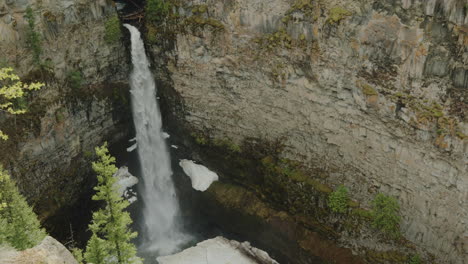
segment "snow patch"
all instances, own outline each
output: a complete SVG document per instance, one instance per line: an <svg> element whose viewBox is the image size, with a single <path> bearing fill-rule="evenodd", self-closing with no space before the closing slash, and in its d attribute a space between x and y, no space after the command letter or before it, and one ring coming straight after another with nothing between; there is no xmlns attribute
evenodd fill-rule
<svg viewBox="0 0 468 264"><path fill-rule="evenodd" d="M265 251L252 247L249 242L245 242L241 243L237 241L227 239L223 237L217 237L199 243L194 247L189 248L179 253L170 256L158 257L157 260L160 264L228 264L232 263L239 264L280 264L273 259Z"/></svg>
<svg viewBox="0 0 468 264"><path fill-rule="evenodd" d="M136 143L131 146L132 147L127 148L127 152L131 152L137 148L137 143Z"/></svg>
<svg viewBox="0 0 468 264"><path fill-rule="evenodd" d="M137 184L138 182L138 178L129 173L128 168L129 167L124 166L120 168L119 168L117 172L113 175L117 180L116 184L117 184L119 188L118 193L126 199L131 203L132 203L137 200L135 191L131 190L131 187Z"/></svg>
<svg viewBox="0 0 468 264"><path fill-rule="evenodd" d="M163 131L162 136L164 139L170 138L170 135L168 133L164 132Z"/></svg>
<svg viewBox="0 0 468 264"><path fill-rule="evenodd" d="M202 165L196 164L193 161L184 159L179 162L179 164L183 169L184 172L191 178L192 186L195 190L204 191L208 189L211 184L219 179L218 175Z"/></svg>

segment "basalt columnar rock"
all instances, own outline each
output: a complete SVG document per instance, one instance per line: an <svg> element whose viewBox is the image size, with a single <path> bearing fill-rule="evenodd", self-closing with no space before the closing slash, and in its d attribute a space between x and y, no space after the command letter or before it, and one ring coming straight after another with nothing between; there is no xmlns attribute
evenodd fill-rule
<svg viewBox="0 0 468 264"><path fill-rule="evenodd" d="M400 1L396 0L370 1L333 0L329 1L289 0L242 0L228 1L209 0L205 1L179 1L177 21L181 24L175 33L175 48L164 56L159 45L153 45L156 74L165 87L167 102L175 102L167 112L172 112L189 127L214 139L227 140L240 144L246 137L273 141L282 138L286 149L281 155L324 173L311 176L330 186L342 184L349 188L351 197L367 208L378 191L396 197L401 205L402 220L401 231L405 237L434 255L437 263L468 263L468 158L467 154L468 42L468 7L465 0ZM157 31L149 27L148 40L154 40ZM161 63L162 56L167 59L165 64Z"/></svg>
<svg viewBox="0 0 468 264"><path fill-rule="evenodd" d="M10 140L0 142L0 161L12 174L24 194L43 218L51 215L63 206L72 204L85 188L83 184L90 178L90 160L94 152L94 147L106 140L114 142L129 134L128 93L127 74L129 69L127 53L121 41L110 43L104 39L106 32L105 25L109 17L117 14L112 1L100 0L37 1L33 0L10 1L0 0L0 67L12 66L24 81L42 81L47 84L43 89L28 96L28 113L14 117L0 115L0 126L10 136ZM27 6L32 9L35 20L34 31L40 35L42 52L39 63L33 61L32 51L26 41L29 28L26 13Z"/></svg>

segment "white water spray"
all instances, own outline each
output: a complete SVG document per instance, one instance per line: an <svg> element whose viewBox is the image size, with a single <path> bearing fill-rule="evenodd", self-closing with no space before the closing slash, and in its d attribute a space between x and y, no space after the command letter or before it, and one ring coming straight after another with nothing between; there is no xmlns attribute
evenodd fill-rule
<svg viewBox="0 0 468 264"><path fill-rule="evenodd" d="M180 230L179 223L180 210L173 182L171 177L172 173L170 157L162 131L162 121L160 111L156 99L156 89L154 80L149 68L149 63L145 53L144 45L139 32L134 26L124 24L131 34L133 71L130 78L132 111L138 146L137 150L142 170L143 188L141 192L144 204L143 213L143 220L147 231L140 234L145 239L141 249L163 255L172 253L178 250L180 245L188 241L188 236Z"/></svg>

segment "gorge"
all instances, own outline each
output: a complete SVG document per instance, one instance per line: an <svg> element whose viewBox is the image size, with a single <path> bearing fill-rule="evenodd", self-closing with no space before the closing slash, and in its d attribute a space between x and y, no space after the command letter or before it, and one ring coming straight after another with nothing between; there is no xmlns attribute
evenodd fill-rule
<svg viewBox="0 0 468 264"><path fill-rule="evenodd" d="M69 235L70 211L77 211L77 203L89 209L89 199L95 179L90 167L93 148L107 140L121 164L128 164L127 142L136 135L141 180L139 196L145 203L138 206L147 222L139 233L162 252L171 252L179 244L185 244L183 220L204 221L217 231L206 231L206 235L223 233L230 239L251 241L254 246L265 250L281 263L410 263L417 255L422 263L468 263L468 126L466 122L468 79L468 7L465 0L358 0L270 0L221 0L167 1L168 9L145 9L144 19L137 18L130 23L141 31L148 58L147 63L142 41L135 50L137 32L123 20L117 25L123 35L109 42L110 19L118 15L114 1L69 0L65 1L0 0L0 65L11 65L24 81L42 80L46 87L30 95L29 112L22 116L0 115L0 128L12 136L8 141L0 142L0 162L12 175L52 235L61 234L59 240L65 243ZM400 206L398 236L390 236L374 226L373 200L380 193L396 199ZM190 191L190 182L178 167L179 159L190 159L204 164L220 176L205 192ZM32 52L26 44L27 24L24 15L27 5L35 10L36 28L43 40L40 67L34 65ZM350 197L344 214L331 210L329 196L344 185ZM167 144L179 147L168 149L162 137L161 122L170 137ZM150 180L148 174L166 175L162 182ZM63 227L50 220L58 215L65 218ZM153 1L133 1L142 7ZM73 224L76 233L87 228ZM181 199L181 210L177 209L175 197ZM155 186L166 192L147 191ZM160 102L162 118L157 106L150 102ZM168 248L161 250L160 241ZM169 182L172 172L175 183Z"/></svg>

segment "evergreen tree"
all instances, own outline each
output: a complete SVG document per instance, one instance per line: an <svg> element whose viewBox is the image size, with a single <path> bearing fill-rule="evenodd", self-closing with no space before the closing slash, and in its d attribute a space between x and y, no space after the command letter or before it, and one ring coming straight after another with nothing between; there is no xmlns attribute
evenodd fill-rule
<svg viewBox="0 0 468 264"><path fill-rule="evenodd" d="M7 238L6 235L8 233L7 230L7 223L6 219L3 218L0 213L0 246L7 244L8 244Z"/></svg>
<svg viewBox="0 0 468 264"><path fill-rule="evenodd" d="M145 12L146 14L146 19L151 22L156 23L160 22L169 14L171 7L170 2L166 0L148 0L146 4Z"/></svg>
<svg viewBox="0 0 468 264"><path fill-rule="evenodd" d="M41 38L39 33L35 31L35 22L36 22L34 14L32 8L28 6L26 10L26 12L25 17L28 22L28 29L26 33L28 47L32 50L33 54L33 60L36 65L40 65L40 56L42 52L41 42Z"/></svg>
<svg viewBox="0 0 468 264"><path fill-rule="evenodd" d="M136 237L137 233L130 230L129 226L132 222L129 213L124 211L130 204L119 195L116 180L113 175L117 170L115 163L115 158L110 155L107 148L107 142L101 147L96 147L96 154L100 160L92 163L93 170L97 173L98 184L94 189L98 192L93 196L93 200L102 201L105 203L105 207L93 213L93 220L89 227L93 234L92 238L88 242L85 258L88 263L99 264L113 263L126 264L141 263L141 259L136 256L136 247L129 241Z"/></svg>
<svg viewBox="0 0 468 264"><path fill-rule="evenodd" d="M0 226L1 224L0 231L2 234L0 236L0 241L8 244L19 250L23 250L35 246L44 238L46 234L44 230L40 228L40 223L37 218L31 207L29 207L24 197L19 192L14 182L7 173L0 166Z"/></svg>
<svg viewBox="0 0 468 264"><path fill-rule="evenodd" d="M373 199L372 204L373 226L379 229L396 238L400 235L399 229L399 225L401 220L399 213L400 207L398 201L394 198L380 193Z"/></svg>
<svg viewBox="0 0 468 264"><path fill-rule="evenodd" d="M105 263L106 259L108 255L108 250L105 246L106 242L100 238L95 234L94 233L88 242L84 256L84 257L88 263L98 264Z"/></svg>

